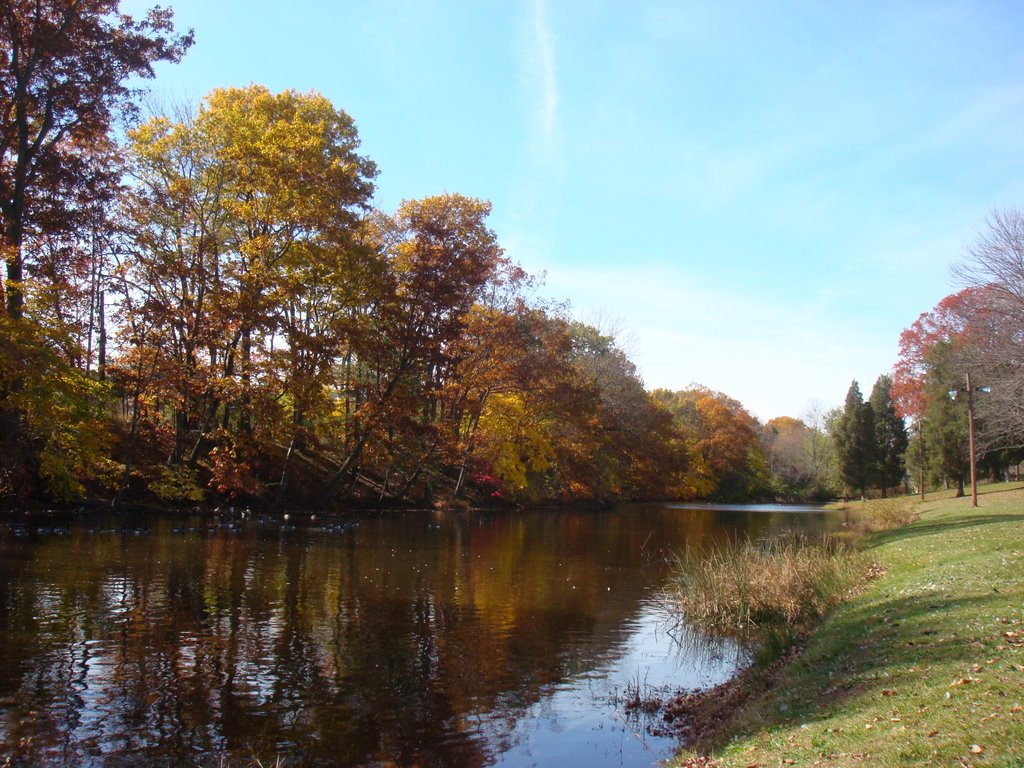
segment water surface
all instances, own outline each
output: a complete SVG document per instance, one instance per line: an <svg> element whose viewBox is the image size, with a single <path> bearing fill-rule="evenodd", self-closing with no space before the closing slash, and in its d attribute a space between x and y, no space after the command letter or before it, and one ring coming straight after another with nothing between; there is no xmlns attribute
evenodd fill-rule
<svg viewBox="0 0 1024 768"><path fill-rule="evenodd" d="M233 528L194 518L70 521L21 516L0 527L0 764L110 766L147 765L282 765L521 766L649 766L673 752L672 737L656 733L660 723L628 709L623 700L638 690L650 696L718 683L732 674L745 653L731 643L704 644L674 625L661 600L669 555L691 542L829 526L834 516L801 508L700 507L662 504L628 506L605 512L407 513L355 517L329 524L302 516L288 524L251 519Z"/></svg>

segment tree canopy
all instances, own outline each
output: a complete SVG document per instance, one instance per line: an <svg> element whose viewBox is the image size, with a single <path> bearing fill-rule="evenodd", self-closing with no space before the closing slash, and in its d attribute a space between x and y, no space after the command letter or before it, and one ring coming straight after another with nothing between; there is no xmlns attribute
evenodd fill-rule
<svg viewBox="0 0 1024 768"><path fill-rule="evenodd" d="M278 506L430 504L439 496L456 503L610 502L623 499L702 498L726 501L823 497L837 492L837 469L852 490L891 489L903 479L906 417L924 420L939 369L960 370L967 360L1013 379L1014 363L998 368L996 350L1014 349L1018 296L1012 288L977 285L908 334L892 386L880 379L866 404L857 389L829 432L818 408L804 420L784 416L762 424L733 397L701 387L649 392L613 333L575 319L566 307L536 299L536 280L508 258L490 224L491 203L450 191L402 201L393 211L374 206L375 163L362 153L355 119L317 92L272 91L262 85L214 89L198 104L140 118L135 90L159 62L177 62L192 44L192 33L177 33L169 10L155 8L139 21L119 12L117 0L9 0L0 9L0 152L4 312L0 318L0 496L9 499L156 498L184 504L217 497ZM977 271L992 282L1009 270L1018 221L1008 212L994 217L992 234L974 253ZM1002 440L1024 431L1008 421ZM967 344L985 334L1000 345Z"/></svg>

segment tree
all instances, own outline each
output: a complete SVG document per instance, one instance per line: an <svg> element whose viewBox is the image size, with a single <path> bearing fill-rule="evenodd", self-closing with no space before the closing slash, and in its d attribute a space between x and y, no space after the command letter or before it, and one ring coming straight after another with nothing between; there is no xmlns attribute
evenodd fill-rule
<svg viewBox="0 0 1024 768"><path fill-rule="evenodd" d="M876 483L883 497L887 495L888 489L899 485L903 479L906 471L905 456L908 445L908 435L904 419L898 415L891 395L892 381L889 376L883 375L878 377L873 387L869 402L874 418L876 449L876 458L875 473Z"/></svg>
<svg viewBox="0 0 1024 768"><path fill-rule="evenodd" d="M968 248L963 262L954 268L954 273L971 287L992 287L995 296L1006 302L1003 312L1024 313L1024 212L1010 208L993 210L985 222L986 227Z"/></svg>
<svg viewBox="0 0 1024 768"><path fill-rule="evenodd" d="M376 216L373 237L386 266L385 287L370 319L370 330L362 336L366 343L356 354L364 371L357 398L359 409L353 416L357 435L317 502L317 507L329 504L346 478L352 478L369 440L401 431L402 458L407 464L403 486L411 487L437 450L440 438L435 433L445 376L455 361L453 356L472 309L494 283L508 263L493 231L486 225L491 203L455 194L444 194L401 203L393 217ZM423 487L429 494L429 481Z"/></svg>
<svg viewBox="0 0 1024 768"><path fill-rule="evenodd" d="M956 402L948 393L959 385L960 379L957 363L955 341L941 341L930 348L926 356L929 372L926 381L926 409L923 415L925 427L927 464L934 481L947 482L956 482L957 496L963 496L965 479L969 471L969 438L966 408L962 397Z"/></svg>
<svg viewBox="0 0 1024 768"><path fill-rule="evenodd" d="M954 273L975 293L978 331L965 346L965 362L979 386L988 386L991 391L974 402L978 423L984 427L978 433L979 448L982 452L995 448L1014 448L1024 446L1024 312L1024 211L1008 208L992 211L985 223L985 227L967 249L964 260L954 268Z"/></svg>
<svg viewBox="0 0 1024 768"><path fill-rule="evenodd" d="M928 357L933 348L941 344L952 344L958 353L972 346L981 346L989 330L984 320L987 288L971 287L945 297L932 310L922 313L914 323L900 334L898 359L894 367L892 394L897 413L902 417L917 418L927 407L927 379L930 368Z"/></svg>
<svg viewBox="0 0 1024 768"><path fill-rule="evenodd" d="M864 401L857 382L853 381L848 391L842 413L835 425L835 441L840 474L844 484L848 489L856 491L863 497L872 477L877 456L874 412L870 403Z"/></svg>
<svg viewBox="0 0 1024 768"><path fill-rule="evenodd" d="M196 120L189 115L176 122L166 117L155 117L128 133L127 165L132 184L122 197L121 214L126 235L119 249L124 257L115 273L120 301L121 323L134 329L130 337L137 347L144 338L151 348L154 372L149 391L171 404L174 442L169 458L171 463L181 462L194 431L211 430L218 405L225 398L231 371L229 362L234 343L231 290L224 273L228 256L224 233L228 216L224 199L228 170L218 159Z"/></svg>
<svg viewBox="0 0 1024 768"><path fill-rule="evenodd" d="M817 499L834 498L838 493L838 481L836 475L835 447L828 428L830 415L817 400L812 400L805 409L803 421L808 427L810 433L807 448L813 480L810 497Z"/></svg>
<svg viewBox="0 0 1024 768"><path fill-rule="evenodd" d="M784 416L767 421L762 430L762 441L775 491L777 497L794 499L804 497L810 491L815 478L815 464L818 437L804 422L796 418Z"/></svg>
<svg viewBox="0 0 1024 768"><path fill-rule="evenodd" d="M681 392L655 391L654 398L673 415L677 427L686 437L690 450L687 469L686 492L687 496L725 501L742 501L761 498L771 495L769 471L760 439L758 423L740 403L724 394L700 387Z"/></svg>
<svg viewBox="0 0 1024 768"><path fill-rule="evenodd" d="M127 319L154 329L147 337L155 347L158 394L171 405L174 434L170 463L186 461L192 468L213 449L215 474L235 479L213 482L228 489L246 476L228 465L255 440L282 441L289 446L280 481L280 497L288 490L290 460L301 445L315 415L327 411L335 364L374 294L367 281L380 262L360 240L362 218L368 206L376 166L358 154L358 137L353 120L319 94L273 93L254 84L244 89L215 90L203 101L196 116L156 117L129 133L129 167L134 182L122 206L127 223L122 307Z"/></svg>
<svg viewBox="0 0 1024 768"><path fill-rule="evenodd" d="M563 412L561 419L566 426L564 431L575 435L562 462L566 475L586 490L590 498L607 499L638 496L649 498L665 495L686 468L685 462L672 457L673 430L671 414L658 407L644 388L635 367L615 341L614 336L590 325L576 322L569 326L571 377L569 381L579 402ZM580 408L590 398L592 406Z"/></svg>
<svg viewBox="0 0 1024 768"><path fill-rule="evenodd" d="M171 10L154 8L141 23L119 13L117 0L5 0L0 7L0 37L5 43L0 55L0 215L2 219L2 245L6 268L6 308L9 319L21 319L25 307L23 246L27 236L71 231L99 205L109 200L118 176L111 131L116 119L132 109L135 92L127 84L132 77L152 77L155 61L178 61L192 42L192 34L174 38Z"/></svg>
<svg viewBox="0 0 1024 768"><path fill-rule="evenodd" d="M155 8L140 22L119 13L117 0L4 0L0 5L0 257L4 259L0 360L0 461L17 486L27 486L27 464L46 436L40 404L31 402L31 393L46 390L31 378L44 375L70 382L79 374L63 361L53 360L55 367L31 365L41 351L30 347L33 343L49 344L54 334L25 313L35 295L53 307L54 277L68 272L59 261L44 265L30 257L44 253L69 255L74 250L42 248L43 242L73 243L80 233L94 230L117 187L119 167L111 133L116 120L133 111L131 79L152 77L154 62L179 60L192 41L191 33L174 37L171 11ZM22 435L27 432L36 447L23 445ZM41 454L39 468L45 475L46 455ZM92 391L76 384L69 391Z"/></svg>
<svg viewBox="0 0 1024 768"><path fill-rule="evenodd" d="M951 402L948 391L963 386L966 373L970 371L976 387L986 386L992 391L974 399L977 443L981 454L1024 444L1024 411L1011 394L1020 390L1020 367L1014 356L1013 327L1008 315L996 309L1003 300L992 285L969 287L944 298L931 310L922 314L900 337L900 355L894 369L892 393L898 414L913 419L915 433L914 462L919 470L927 470L935 481L946 482L954 481L961 487L968 456L966 423L962 406Z"/></svg>

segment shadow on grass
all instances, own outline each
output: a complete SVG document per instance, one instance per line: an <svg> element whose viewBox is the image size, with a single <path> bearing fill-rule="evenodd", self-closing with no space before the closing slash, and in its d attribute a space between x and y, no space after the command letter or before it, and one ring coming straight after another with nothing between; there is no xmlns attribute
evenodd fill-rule
<svg viewBox="0 0 1024 768"><path fill-rule="evenodd" d="M782 670L777 678L736 713L739 717L704 741L689 746L707 751L723 745L727 740L804 722L830 718L852 697L893 696L892 688L900 688L901 670L920 665L942 669L933 680L920 684L920 692L929 696L954 684L956 671L978 661L979 643L999 644L999 637L986 632L950 624L952 617L980 610L988 603L995 614L1008 596L1004 594L945 595L940 593L925 593L871 601L858 608L841 607L813 636L805 650Z"/></svg>
<svg viewBox="0 0 1024 768"><path fill-rule="evenodd" d="M986 514L982 511L974 514L962 515L933 522L920 522L905 526L874 533L870 539L867 548L870 549L897 541L905 540L994 524L1005 523L1024 522L1024 514Z"/></svg>

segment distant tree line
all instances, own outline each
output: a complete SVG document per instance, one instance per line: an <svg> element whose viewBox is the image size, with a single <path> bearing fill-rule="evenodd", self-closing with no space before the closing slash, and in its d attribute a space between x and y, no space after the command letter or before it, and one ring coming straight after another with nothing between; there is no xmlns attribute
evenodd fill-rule
<svg viewBox="0 0 1024 768"><path fill-rule="evenodd" d="M170 10L153 10L141 21L119 14L116 0L12 0L0 18L0 217L4 266L0 320L0 499L153 498L185 503L225 497L273 505L430 504L436 500L509 503L666 498L806 500L893 490L906 482L963 485L967 463L965 398L950 398L969 372L989 391L975 396L982 467L995 478L1020 459L1024 439L1024 382L1019 374L1024 322L1024 222L1017 211L996 212L959 271L966 285L904 331L893 378L881 377L865 402L855 381L842 408L759 422L730 396L702 388L648 392L612 333L574 320L562 306L537 301L534 279L506 256L488 224L490 203L451 193L404 201L392 212L373 206L376 165L361 153L353 119L317 93L271 92L260 85L214 90L197 106L140 119L131 82L152 76L155 62L180 60L193 38L174 32Z"/></svg>
<svg viewBox="0 0 1024 768"><path fill-rule="evenodd" d="M641 498L767 499L780 490L765 457L764 429L736 400L703 389L649 394L612 335L572 319L562 308L533 300L532 278L506 257L487 221L491 204L453 193L406 201L389 213L373 207L375 164L361 153L353 118L316 93L272 92L261 86L214 90L196 107L140 120L129 81L152 76L154 63L181 59L193 38L175 33L170 10L153 10L141 22L119 14L116 0L12 0L0 20L5 49L0 65L0 205L5 269L0 324L0 495L7 503L104 495L116 502L147 497L188 504L219 497L282 505L429 504L438 498L523 503ZM774 459L781 468L790 424Z"/></svg>

